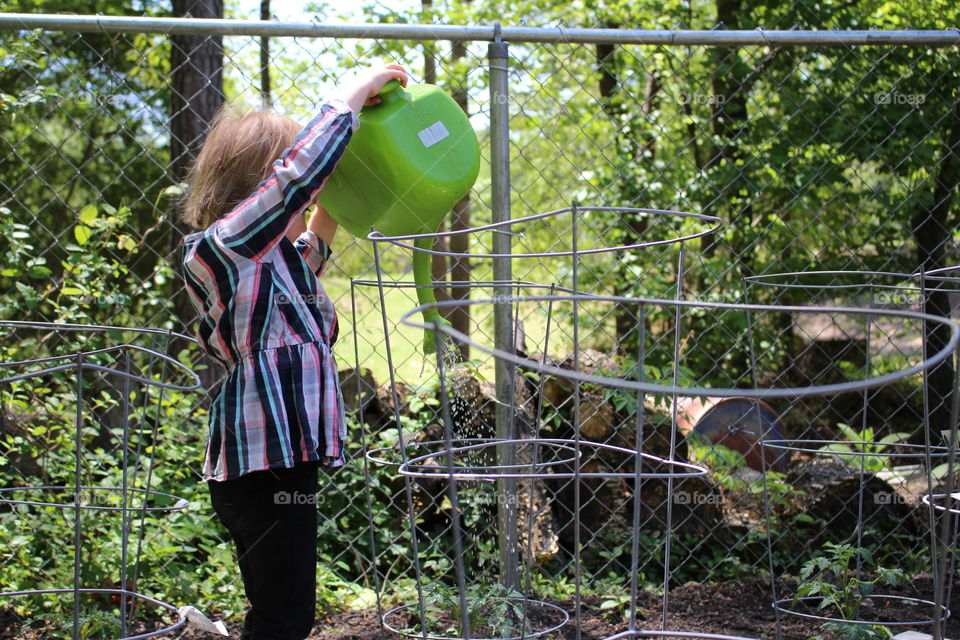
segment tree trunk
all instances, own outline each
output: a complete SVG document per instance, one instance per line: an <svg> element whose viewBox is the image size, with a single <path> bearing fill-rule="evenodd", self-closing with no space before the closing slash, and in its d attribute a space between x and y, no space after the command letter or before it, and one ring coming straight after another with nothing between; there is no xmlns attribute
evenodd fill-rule
<svg viewBox="0 0 960 640"><path fill-rule="evenodd" d="M223 61L222 38L218 36L195 36L171 35L171 58L172 82L170 102L170 155L171 169L174 179L179 182L184 180L193 161L199 151L208 128L224 101L222 82ZM198 18L223 18L223 0L173 0L173 12L175 16L190 16ZM182 326L177 329L190 335L197 315L189 299L185 288L180 287L174 299L174 311ZM192 230L173 215L167 245L170 259L180 271L180 248L183 237ZM221 376L220 367L210 358L203 356L200 363L207 366L198 372L205 387L209 390Z"/></svg>
<svg viewBox="0 0 960 640"><path fill-rule="evenodd" d="M426 84L436 84L436 65L435 44L432 40L423 42L424 50L424 80ZM448 270L447 257L442 255L431 255L431 276L434 283L446 281ZM434 292L437 302L443 302L451 299L445 285L434 286ZM432 0L422 0L423 23L431 23ZM448 251L447 247L442 237L436 237L431 248L436 251ZM452 310L443 307L440 311L442 317L447 318ZM442 232L445 226L441 224L436 232Z"/></svg>
<svg viewBox="0 0 960 640"><path fill-rule="evenodd" d="M727 223L730 228L731 240L727 248L738 266L740 279L754 274L751 260L753 244L747 236L753 231L752 184L743 173L741 138L747 131L748 123L747 96L755 76L739 57L739 47L717 47L712 50L713 60L711 104L713 112L711 120L715 141L704 167L708 172L722 163L738 172L735 176L722 176L720 183L728 185L717 194L717 201L728 203ZM741 28L741 16L749 13L749 0L716 0L717 22L733 29ZM738 353L731 365L752 375L746 353ZM723 217L722 209L713 214Z"/></svg>
<svg viewBox="0 0 960 640"><path fill-rule="evenodd" d="M456 203L451 213L450 229L455 231L470 228L470 211L471 197L469 192ZM453 327L465 335L470 335L470 306L463 305L452 309L449 319ZM471 266L468 257L451 258L450 273L450 280L456 282L470 282ZM468 97L463 79L457 78L458 83L452 94L454 99L469 117ZM455 253L466 254L469 248L469 235L450 236L449 241L450 250ZM451 67L456 69L458 61L466 57L466 45L461 42L453 42ZM470 288L465 286L451 286L450 295L452 299L460 301L469 300ZM468 360L470 356L469 345L461 343L458 347L463 359Z"/></svg>
<svg viewBox="0 0 960 640"><path fill-rule="evenodd" d="M595 56L600 77L598 83L602 109L615 125L618 133L617 148L626 151L633 162L651 162L656 151L656 137L650 134L640 141L621 134L624 109L617 95L620 67L614 44L597 44ZM616 314L616 331L619 344L628 344L631 339L631 334L637 330L637 315L635 305L619 305ZM622 218L625 231L622 244L634 244L640 242L649 222L647 217L623 213ZM641 191L630 175L623 176L617 189L620 199L615 206L641 206ZM657 73L648 73L641 110L646 117L652 112L661 86ZM614 294L620 296L629 296L635 294L632 290L633 280L627 273L620 273L614 285ZM605 22L604 27L619 28L620 24Z"/></svg>
<svg viewBox="0 0 960 640"><path fill-rule="evenodd" d="M726 160L727 166L734 167L743 157L739 139L746 133L748 122L747 96L756 77L739 58L739 47L717 47L713 49L714 65L712 80L712 105L713 109L712 126L717 143L705 165L706 170ZM720 199L732 203L729 219L734 235L731 249L739 266L741 278L753 274L750 248L753 244L743 237L745 231L751 228L753 220L751 185L742 172L728 181L727 193L720 194ZM741 17L749 18L750 0L716 0L717 22L733 29L743 27ZM746 195L740 195L742 188L746 190Z"/></svg>
<svg viewBox="0 0 960 640"><path fill-rule="evenodd" d="M622 106L615 98L619 81L619 72L615 51L615 44L599 43L595 47L595 57L599 75L598 88L601 107L604 113L614 125L615 131L621 132ZM619 305L616 311L615 324L618 345L626 340L629 333L636 325L635 313L624 305ZM615 295L623 296L628 295L629 279L621 272L616 279L614 287ZM616 206L632 206L636 203L623 201L612 203ZM602 23L602 27L615 27L616 25ZM623 194L622 185L614 193ZM630 233L624 238L624 243L629 242ZM616 146L620 147L619 139Z"/></svg>
<svg viewBox="0 0 960 640"><path fill-rule="evenodd" d="M945 125L943 150L935 174L931 207L922 207L913 220L913 233L916 241L918 262L927 272L945 266L945 249L951 239L953 228L949 221L949 216L960 180L960 90L955 89L953 111L945 120ZM950 357L927 372L927 380L930 411L930 425L932 442L938 442L943 431L950 429L950 408L954 374ZM924 306L924 312L933 315L949 317L951 309L947 291L939 289L937 282L930 282ZM930 357L945 347L949 340L950 334L949 328L941 324L928 323L924 328L925 336L925 357Z"/></svg>
<svg viewBox="0 0 960 640"><path fill-rule="evenodd" d="M224 101L222 85L223 57L222 40L221 36L195 36L171 35L171 45L172 92L171 97L171 134L170 153L174 176L178 181L183 179L201 145L209 125ZM173 0L174 15L201 18L223 18L223 0Z"/></svg>

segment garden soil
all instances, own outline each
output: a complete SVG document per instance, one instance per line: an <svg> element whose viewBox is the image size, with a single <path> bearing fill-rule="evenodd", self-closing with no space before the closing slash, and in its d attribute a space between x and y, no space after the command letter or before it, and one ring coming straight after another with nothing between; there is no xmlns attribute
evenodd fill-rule
<svg viewBox="0 0 960 640"><path fill-rule="evenodd" d="M753 638L776 638L776 613L770 604L771 596L769 581L751 580L711 584L690 583L673 589L668 602L667 629L737 635ZM380 632L376 611L338 613L315 627L311 640L378 640L398 637L392 634ZM600 608L603 597L583 598L581 609L580 636L581 640L601 640L628 628L628 618ZM781 614L782 640L804 640L816 635L830 636L820 628L820 622L795 616ZM661 598L652 592L643 592L638 601L637 629L661 629ZM897 604L883 609L864 609L864 618L891 620L914 620L930 614L930 607L921 609L914 605ZM554 637L560 640L577 640L573 601L551 601L571 614L570 620ZM917 591L931 593L931 581L927 578L917 580L911 588L903 590L904 595L915 597ZM960 619L948 623L947 638L960 638ZM951 610L960 611L960 599L955 589ZM895 633L912 627L896 627ZM884 593L897 593L894 589ZM913 626L917 630L930 630Z"/></svg>
<svg viewBox="0 0 960 640"><path fill-rule="evenodd" d="M757 638L776 638L776 614L770 605L771 597L769 582L757 579L710 584L689 583L673 589L668 604L667 629L695 632L719 633ZM330 613L320 618L309 636L309 640L391 640L399 636L381 628L376 609ZM604 597L587 597L582 600L579 627L581 640L601 640L626 629L629 623L622 610L613 611L601 608ZM69 637L48 630L24 627L10 609L0 610L0 640L44 640ZM897 602L889 607L864 607L864 618L902 621L919 619L930 615L930 608ZM781 614L783 640L804 640L819 635L829 639L830 634L821 630L819 621ZM661 622L661 598L654 593L644 591L638 601L637 629L659 629ZM570 613L570 620L557 633L545 637L557 640L577 640L573 600L551 602ZM885 593L916 597L916 593L931 593L931 579L923 576L899 590L886 588ZM186 629L165 637L177 640L211 640L217 636ZM951 619L946 628L947 638L960 639L960 620ZM142 621L133 625L135 633L156 629L156 621ZM960 589L954 588L950 610L960 611ZM226 621L233 638L238 638L241 624L238 620ZM552 624L556 619L555 615L548 619L534 617L534 629L543 628L542 624ZM930 631L922 627L891 627L894 633L908 629ZM786 584L783 589L792 589L796 585Z"/></svg>

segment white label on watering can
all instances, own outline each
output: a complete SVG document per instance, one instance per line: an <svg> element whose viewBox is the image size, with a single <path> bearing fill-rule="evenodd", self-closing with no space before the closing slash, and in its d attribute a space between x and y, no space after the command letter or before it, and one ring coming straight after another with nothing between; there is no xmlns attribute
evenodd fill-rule
<svg viewBox="0 0 960 640"><path fill-rule="evenodd" d="M442 121L438 121L417 133L425 148L428 148L440 141L449 136L449 132Z"/></svg>

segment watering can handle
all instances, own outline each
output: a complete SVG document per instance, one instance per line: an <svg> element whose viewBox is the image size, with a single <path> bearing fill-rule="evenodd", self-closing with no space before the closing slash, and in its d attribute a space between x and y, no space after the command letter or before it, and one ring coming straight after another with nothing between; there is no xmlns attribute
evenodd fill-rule
<svg viewBox="0 0 960 640"><path fill-rule="evenodd" d="M381 98L381 104L385 104L394 100L402 96L404 93L401 88L402 86L399 79L394 78L385 83L377 95L377 96Z"/></svg>

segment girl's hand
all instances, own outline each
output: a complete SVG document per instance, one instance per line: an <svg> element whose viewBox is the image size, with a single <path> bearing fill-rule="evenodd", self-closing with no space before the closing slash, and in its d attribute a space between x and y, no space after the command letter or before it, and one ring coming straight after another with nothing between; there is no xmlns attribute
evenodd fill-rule
<svg viewBox="0 0 960 640"><path fill-rule="evenodd" d="M385 84L392 79L399 79L402 87L407 87L408 78L405 70L399 63L388 63L379 68L370 69L370 72L367 98L364 103L365 106L377 104L382 100L377 95Z"/></svg>
<svg viewBox="0 0 960 640"><path fill-rule="evenodd" d="M399 63L388 63L384 65L363 70L346 83L339 94L357 114L363 106L376 104L380 102L380 98L376 95L389 80L399 79L403 87L407 86L408 78L405 70Z"/></svg>

